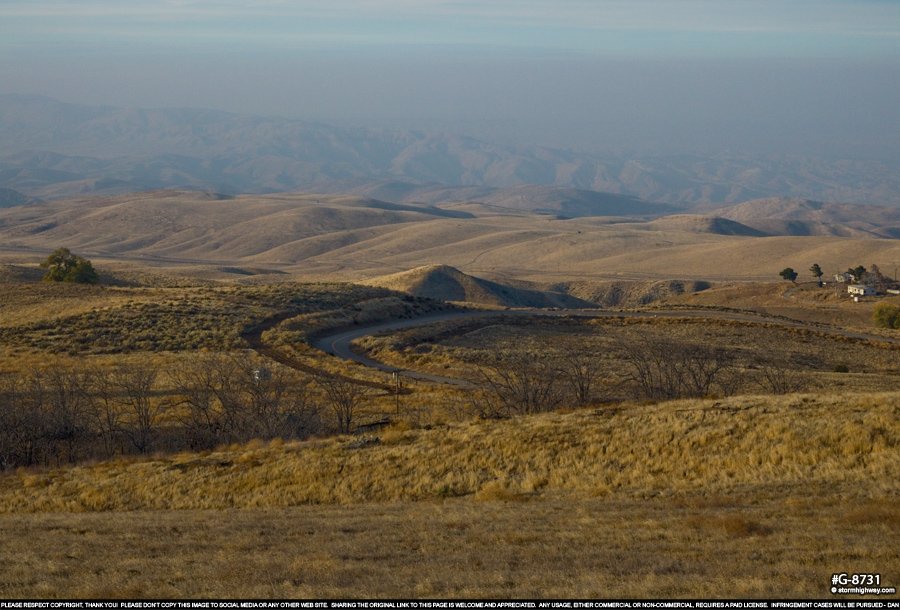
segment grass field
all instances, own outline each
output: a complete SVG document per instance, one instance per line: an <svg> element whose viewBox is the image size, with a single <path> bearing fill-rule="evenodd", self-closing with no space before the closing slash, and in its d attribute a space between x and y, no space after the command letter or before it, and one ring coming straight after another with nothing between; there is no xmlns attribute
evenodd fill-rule
<svg viewBox="0 0 900 610"><path fill-rule="evenodd" d="M11 473L0 478L0 544L14 560L0 566L0 596L170 596L355 597L359 596L618 597L626 596L763 597L826 596L832 572L880 572L889 585L900 575L897 544L900 419L900 394L882 394L851 398L808 396L735 398L722 401L688 401L460 424L426 430L390 429L368 443L345 437L294 444L254 444L202 454L117 462L53 471Z"/></svg>
<svg viewBox="0 0 900 610"><path fill-rule="evenodd" d="M880 498L895 493L900 467L896 449L900 435L900 395L870 394L857 397L794 395L782 397L747 396L713 401L681 401L645 406L635 405L493 421L473 421L424 429L391 429L370 442L340 437L297 443L261 443L210 452L108 462L56 470L6 474L0 484L0 512L285 507L300 504L383 502L475 495L493 490L507 494L575 493L593 496L622 495L632 498L745 493L754 488L766 493L803 488L804 494L837 493L847 497Z"/></svg>
<svg viewBox="0 0 900 610"><path fill-rule="evenodd" d="M42 598L68 597L317 598L413 597L562 598L682 597L705 598L830 598L830 574L845 571L882 573L885 583L896 584L900 568L895 550L899 513L891 502L855 502L833 497L744 500L737 496L678 503L657 499L635 501L588 498L550 498L527 501L452 499L446 501L212 511L145 511L118 513L0 515L0 538L7 560L0 565L0 596Z"/></svg>
<svg viewBox="0 0 900 610"><path fill-rule="evenodd" d="M398 366L475 380L479 379L478 366L490 363L498 352L552 355L573 351L589 354L600 364L598 376L602 379L607 400L620 400L629 393L623 383L630 373L622 352L624 345L663 339L723 347L735 356L734 391L740 393L758 393L767 389L762 376L765 363L773 363L795 382L794 389L829 391L874 391L896 389L900 373L900 346L884 342L852 338L836 334L832 328L783 326L780 319L762 317L749 320L731 320L700 317L661 317L623 318L611 317L591 319L510 316L501 318L447 322L379 336L365 337L358 342L359 347L378 359Z"/></svg>
<svg viewBox="0 0 900 610"><path fill-rule="evenodd" d="M0 284L0 289L6 296L0 307L0 350L5 350L7 364L24 353L85 355L142 352L149 353L200 350L229 350L243 346L241 335L248 329L275 316L287 317L316 312L321 316L341 316L345 308L360 308L358 304L387 298L391 293L383 289L345 284L322 284L289 282L265 285L236 285L164 287L148 286L127 287L78 285L35 281L8 281Z"/></svg>

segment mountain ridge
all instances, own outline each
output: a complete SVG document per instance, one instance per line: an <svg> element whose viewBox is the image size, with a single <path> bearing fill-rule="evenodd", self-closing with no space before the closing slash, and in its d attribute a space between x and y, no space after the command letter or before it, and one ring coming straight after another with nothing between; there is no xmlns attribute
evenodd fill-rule
<svg viewBox="0 0 900 610"><path fill-rule="evenodd" d="M746 226L765 234L802 237L820 235L843 237L865 237L900 238L900 209L879 206L825 202L794 198L767 198L749 201L719 209L714 212L717 216Z"/></svg>
<svg viewBox="0 0 900 610"><path fill-rule="evenodd" d="M746 157L731 154L666 156L576 152L537 146L498 145L472 137L411 130L329 126L323 123L189 108L146 109L68 104L51 98L0 94L0 185L42 199L89 193L110 194L161 188L187 188L239 194L294 191L337 192L389 184L412 191L428 185L501 188L540 185L603 192L684 207L740 202L774 195L900 206L900 166L864 160L829 160L780 156Z"/></svg>

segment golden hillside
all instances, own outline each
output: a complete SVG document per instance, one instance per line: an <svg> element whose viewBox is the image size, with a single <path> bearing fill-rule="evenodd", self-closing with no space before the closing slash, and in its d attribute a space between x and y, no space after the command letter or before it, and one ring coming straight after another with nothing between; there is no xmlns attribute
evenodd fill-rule
<svg viewBox="0 0 900 610"><path fill-rule="evenodd" d="M682 231L723 235L758 237L765 236L764 232L758 230L735 221L720 217L691 214L674 214L644 223L647 228L660 231Z"/></svg>
<svg viewBox="0 0 900 610"><path fill-rule="evenodd" d="M900 259L900 240L826 236L751 237L734 221L693 216L665 217L648 223L597 217L565 220L531 213L511 215L483 209L471 212L410 204L395 204L357 197L291 194L222 198L200 193L165 191L104 198L83 198L0 209L0 257L18 263L27 255L35 262L61 244L97 262L132 261L159 267L252 267L256 273L279 270L308 278L367 279L430 265L447 264L465 273L493 280L507 278L548 283L589 279L650 279L745 280L773 279L785 266L804 270L815 261L829 274L856 264L890 266Z"/></svg>
<svg viewBox="0 0 900 610"><path fill-rule="evenodd" d="M378 437L341 437L297 443L277 442L145 460L127 460L48 471L10 473L0 478L0 512L214 509L426 500L454 496L496 499L563 494L590 497L704 496L738 494L747 499L789 495L835 495L864 499L878 499L897 495L900 478L900 393L848 396L793 395L782 397L742 397L557 413L498 421L478 421L441 426L434 429L387 430Z"/></svg>
<svg viewBox="0 0 900 610"><path fill-rule="evenodd" d="M513 286L488 280L463 273L456 268L446 265L428 265L407 271L371 279L363 283L408 293L415 296L454 302L467 302L487 305L517 307L565 307L569 308L590 307L595 304L562 293L544 290L534 287Z"/></svg>

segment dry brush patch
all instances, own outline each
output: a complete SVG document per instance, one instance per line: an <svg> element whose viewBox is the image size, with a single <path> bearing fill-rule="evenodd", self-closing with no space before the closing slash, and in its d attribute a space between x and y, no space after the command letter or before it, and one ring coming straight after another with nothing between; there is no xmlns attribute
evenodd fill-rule
<svg viewBox="0 0 900 610"><path fill-rule="evenodd" d="M682 347L701 346L719 350L728 356L734 371L725 387L713 386L714 394L800 391L821 388L859 389L863 391L888 390L896 387L900 346L885 342L864 340L832 334L818 329L796 328L766 321L726 320L696 317L604 317L593 319L530 317L515 317L447 322L359 340L357 344L375 358L396 366L473 380L479 380L479 365L490 364L496 353L528 353L553 360L571 352L593 355L601 369L606 399L619 399L632 395L622 383L635 372L628 365L628 353L633 347L650 344L663 348L665 344ZM852 375L833 375L845 369Z"/></svg>
<svg viewBox="0 0 900 610"><path fill-rule="evenodd" d="M268 285L177 288L64 287L40 288L26 284L12 286L11 300L28 305L25 317L20 311L0 326L0 345L10 348L38 350L49 353L97 354L142 351L167 351L201 349L232 349L240 345L242 331L268 318L287 312L294 315L340 309L368 299L384 298L390 294L386 290L345 284L314 284L281 283Z"/></svg>
<svg viewBox="0 0 900 610"><path fill-rule="evenodd" d="M362 443L345 437L297 443L251 446L146 460L113 462L58 470L14 473L0 477L0 510L7 512L280 507L302 504L382 502L473 495L492 485L517 493L642 497L741 493L751 498L800 489L811 495L836 492L851 497L878 498L896 494L900 471L898 456L900 394L875 394L860 396L827 396L743 397L717 401L686 400L660 404L455 424L428 430L410 429L385 439Z"/></svg>

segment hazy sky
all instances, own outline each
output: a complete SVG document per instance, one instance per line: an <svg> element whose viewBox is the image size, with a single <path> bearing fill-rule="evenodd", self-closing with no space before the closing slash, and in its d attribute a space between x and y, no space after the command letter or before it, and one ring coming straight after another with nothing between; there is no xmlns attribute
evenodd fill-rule
<svg viewBox="0 0 900 610"><path fill-rule="evenodd" d="M67 101L138 106L194 106L352 123L434 127L507 140L601 149L732 151L900 156L900 0L879 0L285 0L0 0L0 92L41 93Z"/></svg>

